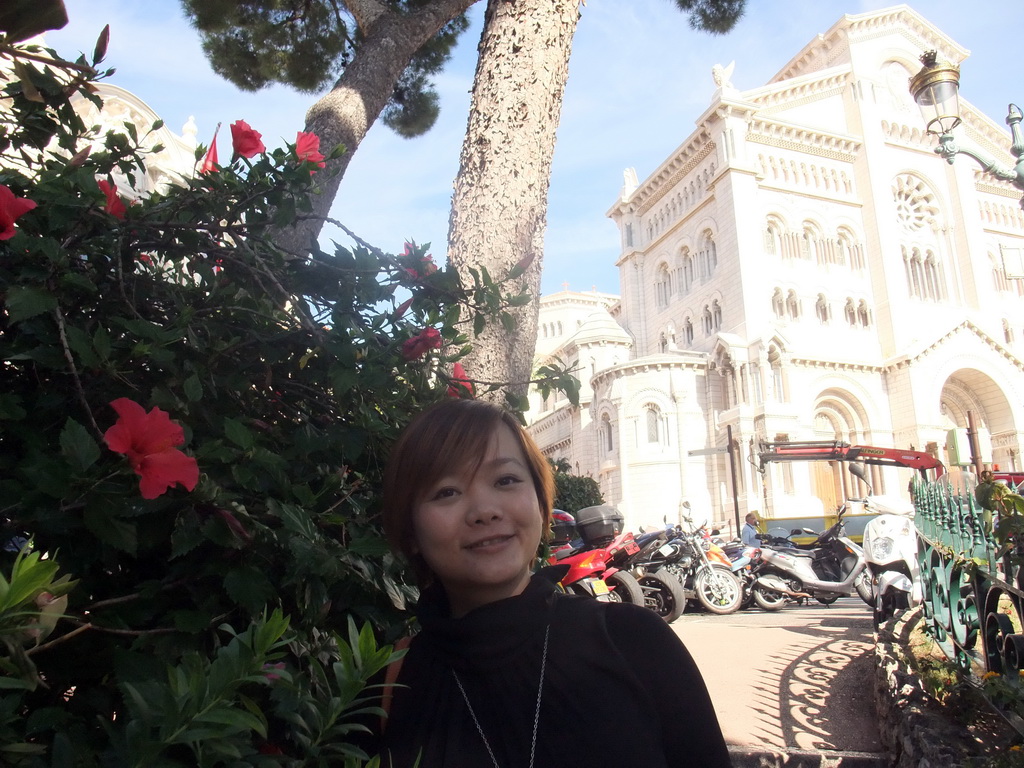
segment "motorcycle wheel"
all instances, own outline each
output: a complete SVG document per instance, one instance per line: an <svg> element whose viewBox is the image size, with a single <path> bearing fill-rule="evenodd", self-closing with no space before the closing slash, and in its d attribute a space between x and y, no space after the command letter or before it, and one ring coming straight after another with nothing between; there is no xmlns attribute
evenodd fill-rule
<svg viewBox="0 0 1024 768"><path fill-rule="evenodd" d="M870 573L865 569L857 579L855 583L856 590L861 599L869 606L874 607L875 603L873 592L872 581Z"/></svg>
<svg viewBox="0 0 1024 768"><path fill-rule="evenodd" d="M628 603L645 606L644 593L638 581L629 572L619 571L604 580L614 588L609 594L611 601Z"/></svg>
<svg viewBox="0 0 1024 768"><path fill-rule="evenodd" d="M646 575L637 581L644 591L644 603L668 623L672 622L682 614L686 603L686 599L680 582L674 575L664 570L660 570L655 573Z"/></svg>
<svg viewBox="0 0 1024 768"><path fill-rule="evenodd" d="M831 605L837 601L838 597L834 596L828 597L816 597L816 600L820 603L826 605Z"/></svg>
<svg viewBox="0 0 1024 768"><path fill-rule="evenodd" d="M762 609L766 611L777 611L784 607L787 599L786 595L759 585L754 587L753 592L753 598L755 603Z"/></svg>
<svg viewBox="0 0 1024 768"><path fill-rule="evenodd" d="M732 613L738 609L742 600L742 588L740 582L731 571L723 567L713 566L709 569L702 569L696 575L694 581L694 589L701 604L710 612L721 615Z"/></svg>

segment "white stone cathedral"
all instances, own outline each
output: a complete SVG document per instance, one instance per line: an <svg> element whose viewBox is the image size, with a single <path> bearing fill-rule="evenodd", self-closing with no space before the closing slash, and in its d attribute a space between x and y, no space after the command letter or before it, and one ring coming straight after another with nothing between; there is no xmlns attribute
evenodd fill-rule
<svg viewBox="0 0 1024 768"><path fill-rule="evenodd" d="M622 510L630 527L677 520L680 513L730 529L748 510L779 517L827 513L867 489L843 468L819 462L770 465L764 476L755 470L750 448L760 440L828 440L930 451L948 463L947 430L967 426L968 414L991 437L992 461L1005 469L1021 469L1024 440L1024 284L1011 264L1024 246L1024 222L1018 189L987 174L968 156L944 163L907 86L925 49L959 65L969 53L906 5L843 18L804 47L767 85L743 92L732 87L729 68L713 68L714 93L694 132L643 181L629 168L620 194L608 214L620 228L620 296L567 290L541 299L537 363L557 358L576 367L583 387L579 409L560 399L532 397L530 430L547 454L598 480L606 501ZM960 98L963 121L956 140L1013 167L1007 129ZM906 495L909 473L873 468L873 493Z"/></svg>

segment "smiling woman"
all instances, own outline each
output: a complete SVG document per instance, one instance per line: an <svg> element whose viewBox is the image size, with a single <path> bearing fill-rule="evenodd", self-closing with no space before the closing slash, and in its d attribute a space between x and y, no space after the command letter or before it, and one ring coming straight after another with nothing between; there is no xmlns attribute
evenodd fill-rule
<svg viewBox="0 0 1024 768"><path fill-rule="evenodd" d="M394 447L385 475L384 526L393 548L413 565L423 590L416 614L420 627L399 670L390 711L375 746L386 754L385 765L429 768L555 766L574 764L643 765L653 768L725 768L731 762L703 680L688 651L660 617L638 605L610 603L564 594L543 573L531 574L541 541L549 533L554 487L549 464L515 417L497 406L470 399L451 399L422 412L409 426ZM614 709L616 739L606 739L594 713Z"/></svg>

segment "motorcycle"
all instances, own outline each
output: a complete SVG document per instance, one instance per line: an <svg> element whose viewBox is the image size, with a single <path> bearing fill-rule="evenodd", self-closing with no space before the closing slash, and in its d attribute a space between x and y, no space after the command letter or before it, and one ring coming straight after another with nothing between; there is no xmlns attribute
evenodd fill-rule
<svg viewBox="0 0 1024 768"><path fill-rule="evenodd" d="M895 497L869 495L864 501L866 512L878 513L865 527L863 542L868 572L871 578L873 619L876 626L891 618L897 611L909 608L922 602L922 592L918 559L918 545L916 531L913 523L914 509L912 502ZM862 465L850 464L851 472L865 480Z"/></svg>
<svg viewBox="0 0 1024 768"><path fill-rule="evenodd" d="M684 612L687 599L682 585L676 575L669 571L663 570L663 563L656 554L666 545L672 528L641 534L635 538L640 551L630 557L627 567L638 582L644 594L644 604L670 624Z"/></svg>
<svg viewBox="0 0 1024 768"><path fill-rule="evenodd" d="M732 569L742 583L743 595L740 608L744 610L750 608L754 604L766 611L776 611L782 608L791 598L757 583L757 579L765 569L761 548L745 546L741 541L731 541L722 545L723 550L729 557L732 562ZM802 592L799 597L810 597Z"/></svg>
<svg viewBox="0 0 1024 768"><path fill-rule="evenodd" d="M588 596L607 602L626 602L645 605L644 592L634 576L624 568L629 558L640 551L632 533L622 533L622 517L611 507L593 507L578 511L575 525L567 521L571 516L564 512L554 516L552 547L556 547L547 560L549 566L568 566L567 572L558 581L566 592Z"/></svg>
<svg viewBox="0 0 1024 768"><path fill-rule="evenodd" d="M855 591L868 606L874 603L864 550L845 535L843 519L846 509L845 505L840 509L837 522L805 548L779 545L778 539L769 539L772 545L762 547L763 570L756 579L755 587L763 587L760 598L768 603L811 597L827 605L844 596L851 596ZM755 592L755 599L761 607L765 607L757 597ZM794 534L803 535L804 531L796 530Z"/></svg>
<svg viewBox="0 0 1024 768"><path fill-rule="evenodd" d="M669 538L653 555L645 565L655 572L663 571L675 577L682 586L684 598L688 601L696 600L707 610L716 614L727 614L737 611L742 600L742 587L737 577L732 573L731 566L712 560L720 555L709 553L713 546L709 538L698 529L692 528L691 522L691 530L687 531L680 526L667 528Z"/></svg>

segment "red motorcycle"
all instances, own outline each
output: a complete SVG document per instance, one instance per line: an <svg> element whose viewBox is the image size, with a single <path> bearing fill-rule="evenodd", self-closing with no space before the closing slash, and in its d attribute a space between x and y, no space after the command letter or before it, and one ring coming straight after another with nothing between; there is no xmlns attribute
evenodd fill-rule
<svg viewBox="0 0 1024 768"><path fill-rule="evenodd" d="M576 515L575 532L581 537L570 542L566 538L560 549L555 550L548 560L549 565L568 566L568 571L559 582L566 591L593 597L600 600L612 602L626 602L645 605L643 590L634 576L624 569L630 557L640 551L632 533L622 533L622 515L612 507L603 505L580 510ZM561 543L557 537L553 544ZM562 539L566 532L562 529Z"/></svg>

